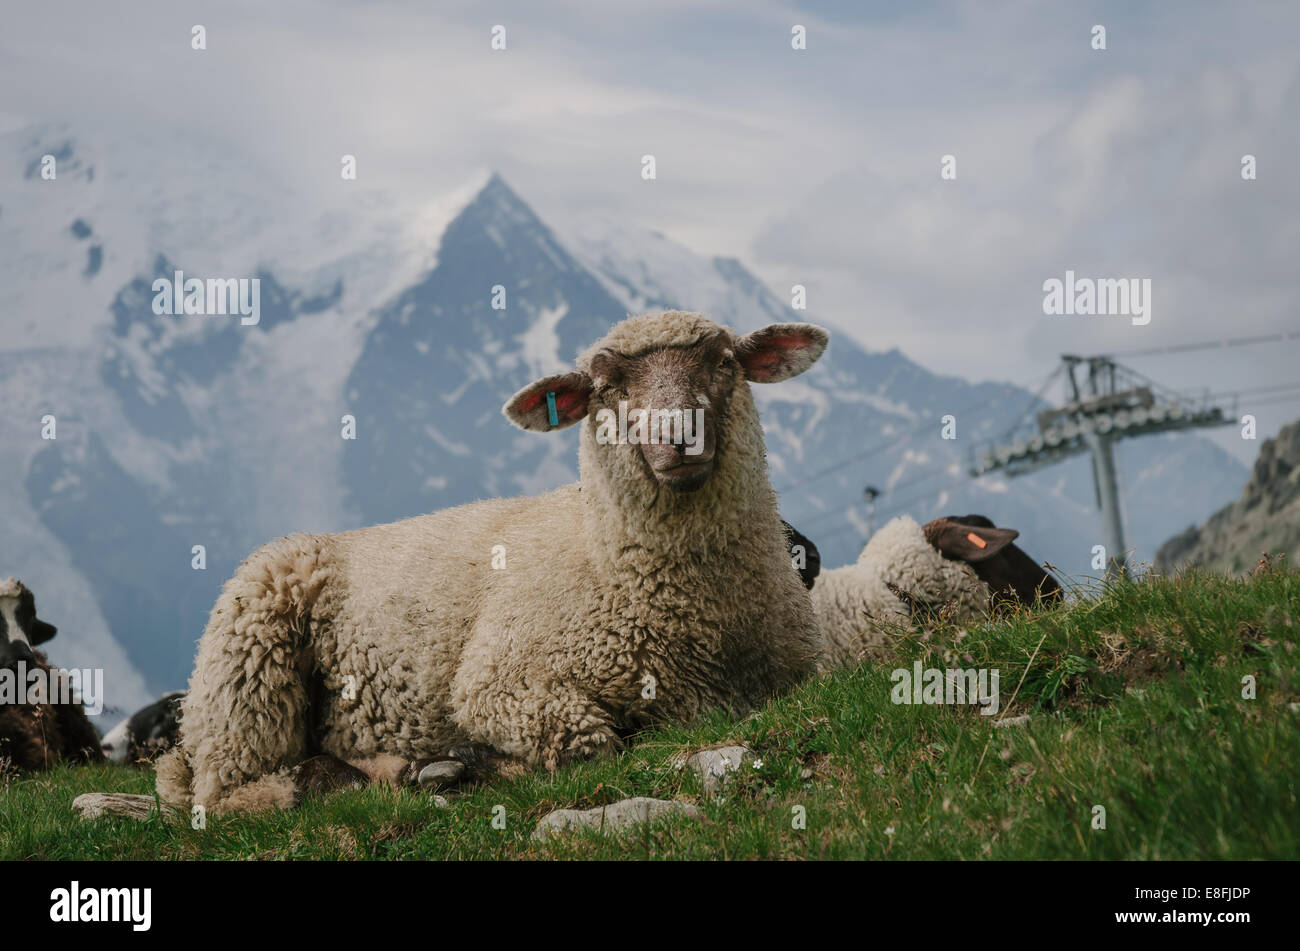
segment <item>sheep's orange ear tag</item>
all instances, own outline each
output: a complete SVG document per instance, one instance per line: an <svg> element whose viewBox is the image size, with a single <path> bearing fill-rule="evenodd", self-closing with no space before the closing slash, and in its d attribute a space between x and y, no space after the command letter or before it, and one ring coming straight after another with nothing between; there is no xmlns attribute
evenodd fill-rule
<svg viewBox="0 0 1300 951"><path fill-rule="evenodd" d="M982 549L986 548L988 543L983 539L974 533L972 532L968 532L966 538L978 548Z"/></svg>

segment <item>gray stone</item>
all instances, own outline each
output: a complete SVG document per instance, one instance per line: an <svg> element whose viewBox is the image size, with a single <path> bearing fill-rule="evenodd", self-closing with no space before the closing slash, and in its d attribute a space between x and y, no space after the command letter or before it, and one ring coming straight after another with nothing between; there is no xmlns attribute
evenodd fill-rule
<svg viewBox="0 0 1300 951"><path fill-rule="evenodd" d="M754 762L756 758L752 751L743 746L735 745L699 751L688 758L686 764L701 777L704 793L715 794L721 791L731 774L739 770L742 765L748 765Z"/></svg>
<svg viewBox="0 0 1300 951"><path fill-rule="evenodd" d="M644 797L636 797L605 806L585 810L563 809L552 812L540 820L532 835L534 839L543 839L549 836L579 829L596 829L604 831L621 831L645 822L669 816L683 816L697 820L703 816L698 808L688 803Z"/></svg>
<svg viewBox="0 0 1300 951"><path fill-rule="evenodd" d="M180 811L158 801L152 796L113 793L86 793L75 798L71 807L84 820L90 820L106 816L114 816L138 819L146 819L161 812L165 817L175 815Z"/></svg>

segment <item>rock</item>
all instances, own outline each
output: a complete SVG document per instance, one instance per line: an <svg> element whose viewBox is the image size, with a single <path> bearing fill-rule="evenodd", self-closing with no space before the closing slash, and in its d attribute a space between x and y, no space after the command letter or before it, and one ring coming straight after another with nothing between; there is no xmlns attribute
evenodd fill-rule
<svg viewBox="0 0 1300 951"><path fill-rule="evenodd" d="M544 839L549 836L579 829L596 829L615 832L624 830L645 822L671 816L683 816L697 820L703 816L698 808L688 803L644 797L636 797L609 805L586 810L562 809L548 814L540 820L532 835L533 839Z"/></svg>
<svg viewBox="0 0 1300 951"><path fill-rule="evenodd" d="M179 814L179 810L156 800L153 796L112 793L86 793L75 798L71 807L84 820L90 820L106 816L116 816L143 820L160 813L168 817Z"/></svg>
<svg viewBox="0 0 1300 951"><path fill-rule="evenodd" d="M466 768L464 764L455 760L440 760L426 766L419 772L417 781L422 788L431 789L436 789L456 784L464 775Z"/></svg>
<svg viewBox="0 0 1300 951"><path fill-rule="evenodd" d="M1282 564L1289 568L1300 559L1300 420L1283 427L1273 439L1263 440L1249 480L1240 497L1214 514L1203 524L1189 528L1160 547L1155 556L1156 568L1165 573L1184 566L1199 566L1232 573L1248 572L1257 565L1263 552L1272 553L1271 564L1276 564L1278 556L1287 556Z"/></svg>
<svg viewBox="0 0 1300 951"><path fill-rule="evenodd" d="M701 778L704 792L708 794L715 794L721 791L731 774L739 770L743 766L754 762L756 758L752 751L743 746L734 745L700 751L690 756L686 761L686 765L693 769Z"/></svg>

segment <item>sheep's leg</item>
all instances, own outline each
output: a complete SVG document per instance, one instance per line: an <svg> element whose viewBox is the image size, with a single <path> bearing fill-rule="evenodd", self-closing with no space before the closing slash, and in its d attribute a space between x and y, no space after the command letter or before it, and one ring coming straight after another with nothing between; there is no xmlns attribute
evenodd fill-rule
<svg viewBox="0 0 1300 951"><path fill-rule="evenodd" d="M349 760L349 765L365 773L370 782L396 787L410 786L431 790L461 786L490 780L498 776L521 775L527 768L518 758L504 754L480 742L452 746L444 756L426 757L414 759L388 754Z"/></svg>
<svg viewBox="0 0 1300 951"><path fill-rule="evenodd" d="M493 680L481 676L470 682L458 682L454 689L456 723L473 739L507 755L552 770L565 762L617 752L622 745L607 712L572 686L551 681L521 683L512 678Z"/></svg>
<svg viewBox="0 0 1300 951"><path fill-rule="evenodd" d="M497 776L516 776L526 772L526 765L517 757L507 755L485 744L472 743L453 747L449 752L449 756L463 764L467 771L467 779L484 780Z"/></svg>
<svg viewBox="0 0 1300 951"><path fill-rule="evenodd" d="M350 760L350 765L363 772L373 784L383 784L396 788L416 785L431 788L439 788L445 785L453 785L467 778L465 765L450 754L443 757L430 757L415 759L389 754L381 754L376 756ZM434 770L429 767L445 767L441 770ZM435 778L435 773L440 773L440 778Z"/></svg>
<svg viewBox="0 0 1300 951"><path fill-rule="evenodd" d="M342 789L361 789L370 784L371 778L366 772L336 757L326 754L320 754L303 761L288 772L294 784L296 802L311 793L327 793Z"/></svg>
<svg viewBox="0 0 1300 951"><path fill-rule="evenodd" d="M309 695L302 671L303 635L311 607L325 580L313 539L296 535L257 553L244 563L223 590L201 641L194 675L182 711L182 743L192 771L192 800L213 811L257 811L271 807L290 808L299 795L287 770L306 758L308 749L307 711Z"/></svg>
<svg viewBox="0 0 1300 951"><path fill-rule="evenodd" d="M444 757L411 761L404 775L404 781L430 790L489 781L499 776L519 776L528 770L526 764L517 757L505 754L484 743L470 743L452 747Z"/></svg>
<svg viewBox="0 0 1300 951"><path fill-rule="evenodd" d="M620 751L624 745L617 732L609 723L608 715L595 704L578 697L567 697L549 707L538 731L540 762L547 770L553 770L568 762L614 754Z"/></svg>

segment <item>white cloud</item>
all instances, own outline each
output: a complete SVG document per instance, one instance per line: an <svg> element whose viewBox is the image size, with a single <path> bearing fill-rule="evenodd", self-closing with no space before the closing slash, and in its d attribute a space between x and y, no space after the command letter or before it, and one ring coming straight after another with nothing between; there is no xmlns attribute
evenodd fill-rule
<svg viewBox="0 0 1300 951"><path fill-rule="evenodd" d="M294 185L305 202L347 207L337 172L340 155L357 154L361 185L417 216L485 169L497 168L545 219L562 227L587 214L661 231L701 252L740 256L774 286L809 285L811 316L847 329L873 348L897 346L935 369L978 379L1030 379L1064 351L1096 351L1264 332L1294 323L1294 249L1300 236L1300 193L1288 165L1300 151L1300 77L1292 49L1300 8L1263 2L1093 5L1087 10L1029 0L928 5L815 2L500 3L490 9L411 2L206 4L148 0L122 6L50 0L9 10L0 44L0 85L7 93L0 129L49 119L182 136L198 132ZM1154 279L1156 316L1146 329L1093 321L1051 321L1036 312L1042 281L1067 269ZM1151 372L1174 385L1240 386L1294 379L1295 350L1246 349L1150 365ZM1259 156L1260 181L1241 183L1236 165L1247 150ZM493 23L506 24L509 50L494 54L487 43ZM638 160L647 152L658 158L659 181L641 182ZM939 182L939 157L957 155L958 182ZM1089 49L1093 22L1108 25L1108 51ZM808 50L790 50L789 27L808 26ZM189 49L191 24L207 27L208 50ZM1281 420L1296 407L1270 409Z"/></svg>

